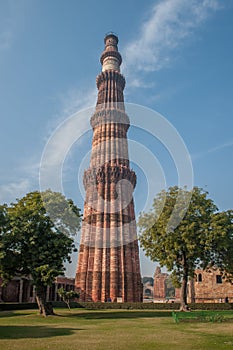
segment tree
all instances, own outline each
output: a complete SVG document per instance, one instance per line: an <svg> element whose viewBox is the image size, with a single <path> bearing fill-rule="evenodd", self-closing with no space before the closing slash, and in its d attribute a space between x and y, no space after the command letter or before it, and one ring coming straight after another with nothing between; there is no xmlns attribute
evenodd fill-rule
<svg viewBox="0 0 233 350"><path fill-rule="evenodd" d="M58 230L64 233L69 236L75 236L80 229L80 223L81 219L80 208L77 207L71 199L66 199L62 194L58 192L54 192L50 190L46 190L48 191L41 192L41 197L46 211Z"/></svg>
<svg viewBox="0 0 233 350"><path fill-rule="evenodd" d="M40 312L45 316L54 312L46 302L46 294L47 286L52 284L58 275L64 274L64 261L71 262L70 254L76 250L73 239L68 234L76 232L80 226L80 218L79 209L74 205L72 201L67 201L63 195L49 191L42 194L36 191L30 193L7 208L7 217L6 224L3 230L2 239L2 246L0 258L0 273L4 280L8 280L17 274L29 276L31 278L36 291L36 298ZM69 228L69 219L62 223L62 216L57 218L58 224L50 218L48 211L45 210L46 204L43 200L43 196L48 199L51 207L57 207L57 200L61 204L63 201L63 209L68 208L76 214L76 227L72 224Z"/></svg>
<svg viewBox="0 0 233 350"><path fill-rule="evenodd" d="M12 276L9 274L8 270L10 271L12 267L15 263L15 257L11 249L10 248L10 244L8 244L8 240L9 236L8 232L9 224L9 220L8 209L6 204L2 205L0 205L0 276L2 277L3 281L8 279ZM6 248L8 245L8 250L6 255Z"/></svg>
<svg viewBox="0 0 233 350"><path fill-rule="evenodd" d="M214 214L212 220L212 234L210 238L210 243L212 254L210 267L217 268L219 269L223 277L229 282L233 283L233 210L222 211Z"/></svg>
<svg viewBox="0 0 233 350"><path fill-rule="evenodd" d="M169 276L165 281L165 285L166 297L167 299L172 298L176 297L175 296L175 287L173 285L172 280Z"/></svg>
<svg viewBox="0 0 233 350"><path fill-rule="evenodd" d="M140 242L146 254L153 261L159 262L161 266L165 266L170 271L172 271L172 277L173 281L176 286L181 286L181 310L187 310L187 288L188 278L194 276L195 268L206 268L210 261L211 257L211 244L212 222L213 216L216 212L217 208L211 199L207 198L208 193L195 186L191 192L184 189L180 189L176 186L168 188L168 191L162 191L155 197L152 210L148 213L141 213L139 218L138 225L141 233L140 238Z"/></svg>
<svg viewBox="0 0 233 350"><path fill-rule="evenodd" d="M74 299L75 298L79 298L79 293L74 291L73 290L69 291L64 290L64 288L60 288L59 290L58 288L58 294L66 304L70 311L70 301Z"/></svg>

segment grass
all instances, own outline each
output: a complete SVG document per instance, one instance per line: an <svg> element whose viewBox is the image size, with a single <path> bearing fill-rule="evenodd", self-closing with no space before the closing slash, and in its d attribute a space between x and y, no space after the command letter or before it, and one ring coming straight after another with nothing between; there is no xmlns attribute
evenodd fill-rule
<svg viewBox="0 0 233 350"><path fill-rule="evenodd" d="M185 312L174 311L172 312L172 316L176 323L177 322L193 322L195 321L200 323L201 322L223 322L232 320L233 322L233 311L221 310L210 311L206 310L199 310L195 311Z"/></svg>
<svg viewBox="0 0 233 350"><path fill-rule="evenodd" d="M56 309L57 316L52 316L45 318L39 316L37 310L3 311L0 312L0 350L43 350L47 349L54 350L98 350L102 349L111 350L122 350L126 349L145 350L150 349L175 350L179 349L186 350L212 350L233 349L233 311L227 311L223 312L225 319L229 318L229 320L221 323L191 322L176 324L171 316L171 311L140 310L96 310L72 309L70 313L67 309Z"/></svg>

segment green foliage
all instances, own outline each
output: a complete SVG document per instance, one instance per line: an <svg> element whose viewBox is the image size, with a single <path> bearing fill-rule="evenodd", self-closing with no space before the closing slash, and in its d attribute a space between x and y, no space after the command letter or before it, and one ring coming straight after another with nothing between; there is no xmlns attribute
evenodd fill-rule
<svg viewBox="0 0 233 350"><path fill-rule="evenodd" d="M149 309L158 310L175 310L179 309L180 304L178 303L156 303L150 302L146 303L140 302L129 302L121 303L111 302L107 303L95 302L79 302L77 307L82 307L86 309L96 310L107 309L114 309L135 310L151 310Z"/></svg>
<svg viewBox="0 0 233 350"><path fill-rule="evenodd" d="M7 206L5 203L4 205L0 205L0 236L2 239L2 236L5 231L8 224L8 217L7 210Z"/></svg>
<svg viewBox="0 0 233 350"><path fill-rule="evenodd" d="M69 228L69 220L62 221L63 216L61 215L57 218L58 226L51 219L45 207L45 202L41 199L44 195L49 203L50 208L56 205L56 200L59 200L59 206L63 202L63 210L74 210L77 221L77 230L80 226L80 220L79 209L75 207L71 200L65 207L66 198L60 194L47 191L42 195L38 191L29 193L24 197L8 207L4 206L0 207L0 219L3 224L0 231L1 235L0 272L4 280L8 280L17 274L30 276L42 303L45 298L45 287L52 284L56 276L64 273L64 262L67 261L71 262L70 256L72 252L76 250L73 239L69 236L70 232L75 233L73 220Z"/></svg>
<svg viewBox="0 0 233 350"><path fill-rule="evenodd" d="M64 288L60 288L59 290L58 288L58 294L66 304L69 309L70 309L70 301L76 298L79 298L79 293L74 291L73 290L69 291L64 290Z"/></svg>
<svg viewBox="0 0 233 350"><path fill-rule="evenodd" d="M208 322L218 322L220 323L224 321L225 320L223 315L217 313L217 314L211 315L207 315L204 317L204 321L205 320Z"/></svg>
<svg viewBox="0 0 233 350"><path fill-rule="evenodd" d="M175 297L175 287L173 285L172 280L171 278L167 278L165 281L166 299L167 298L171 298Z"/></svg>
<svg viewBox="0 0 233 350"><path fill-rule="evenodd" d="M229 211L219 212L214 215L212 219L212 236L210 240L210 244L212 253L211 260L213 266L219 268L224 278L232 283L233 283L233 210L227 210Z"/></svg>
<svg viewBox="0 0 233 350"><path fill-rule="evenodd" d="M69 305L73 308L80 308L92 310L113 309L136 310L178 310L181 304L177 303L140 303L118 303L84 302L77 302L71 301ZM226 310L226 312L233 312L233 303L193 303L188 305L191 310ZM12 310L35 309L38 305L35 303L0 303L0 311ZM55 301L57 302L52 302L52 306L58 308L63 308L67 306L61 301ZM233 319L233 313L232 316Z"/></svg>
<svg viewBox="0 0 233 350"><path fill-rule="evenodd" d="M233 310L233 303L190 303L189 306L190 309L193 310Z"/></svg>
<svg viewBox="0 0 233 350"><path fill-rule="evenodd" d="M18 261L19 255L18 251L13 248L16 243L16 241L15 237L11 237L10 228L10 219L7 204L6 206L5 204L0 206L0 276L1 276L3 280L3 284L4 284L12 277L12 272Z"/></svg>
<svg viewBox="0 0 233 350"><path fill-rule="evenodd" d="M41 197L43 201L43 204L45 208L47 213L57 229L62 232L68 235L76 235L80 229L81 217L80 210L74 203L71 199L66 199L62 194L58 192L54 192L50 190L41 193Z"/></svg>
<svg viewBox="0 0 233 350"><path fill-rule="evenodd" d="M221 323L226 320L226 319L222 313L218 313L211 311L200 311L184 312L180 312L178 313L173 311L172 314L172 316L176 323L179 323L180 321L185 322L204 322Z"/></svg>
<svg viewBox="0 0 233 350"><path fill-rule="evenodd" d="M181 190L176 187L171 187L166 194L163 190L154 200L154 212L150 212L149 226L147 220L149 214L142 213L139 218L138 225L141 233L140 241L147 255L154 261L159 261L162 266L166 266L169 271L174 271L179 283L184 273L184 258L191 273L195 268L203 265L203 257L206 256L202 253L208 252L206 244L209 236L211 220L211 216L217 209L213 202L207 198L207 193L196 187L193 189L190 204L182 220L176 228L174 224L178 216L182 216L184 209L182 205L182 198L177 204L176 199L182 191L183 197L190 196L190 191ZM164 206L160 216L157 215L157 210L164 202ZM153 218L153 225L150 226Z"/></svg>
<svg viewBox="0 0 233 350"><path fill-rule="evenodd" d="M69 256L74 249L73 239L57 229L46 212L41 196L40 192L31 192L8 208L9 222L10 222L8 234L9 238L11 252L17 256L16 263L18 264L13 264L12 276L16 273L32 276L34 285L39 282L44 285L51 284L56 276L63 273L64 270L63 263L66 259L70 260Z"/></svg>
<svg viewBox="0 0 233 350"><path fill-rule="evenodd" d="M142 213L139 218L138 225L141 233L140 242L147 255L154 261L159 262L161 266L165 266L172 274L173 282L175 286L180 286L182 281L181 303L187 304L187 297L186 293L187 287L188 277L193 277L195 268L205 268L210 260L210 238L212 231L211 223L213 214L217 211L217 208L211 199L207 198L208 193L195 186L191 192L184 189L180 189L176 186L168 189L167 193L164 191L160 192L154 200L153 209L148 213Z"/></svg>

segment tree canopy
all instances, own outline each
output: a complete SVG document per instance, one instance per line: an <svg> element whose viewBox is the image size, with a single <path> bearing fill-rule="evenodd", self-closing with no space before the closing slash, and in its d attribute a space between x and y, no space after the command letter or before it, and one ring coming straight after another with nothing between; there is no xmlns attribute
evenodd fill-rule
<svg viewBox="0 0 233 350"><path fill-rule="evenodd" d="M17 274L29 276L36 288L36 297L41 313L47 315L52 311L47 307L46 300L46 292L47 286L52 284L58 275L64 274L64 261L72 262L70 256L72 252L76 250L73 238L72 239L71 234L75 234L80 227L80 211L71 200L66 200L62 194L49 191L42 193L36 191L29 193L24 197L8 207L6 205L0 207L1 233L0 276L7 281ZM47 209L53 210L53 221L51 218ZM68 220L71 213L72 221ZM74 214L76 219L76 226L75 224ZM47 206L45 202L44 197L48 204ZM55 213L59 214L56 217Z"/></svg>
<svg viewBox="0 0 233 350"><path fill-rule="evenodd" d="M54 192L50 190L46 190L48 191L41 192L41 196L46 212L49 216L58 230L70 236L75 236L78 232L80 230L81 214L80 215L81 210L74 203L72 199L66 199L62 194L58 192Z"/></svg>
<svg viewBox="0 0 233 350"><path fill-rule="evenodd" d="M212 221L212 229L213 233L211 239L211 250L212 254L211 259L212 264L210 265L217 267L220 271L225 279L233 283L233 210L226 210L228 211L218 212L214 214Z"/></svg>
<svg viewBox="0 0 233 350"><path fill-rule="evenodd" d="M187 288L188 278L194 276L195 269L200 268L205 268L215 265L224 269L227 267L229 272L232 267L232 263L233 255L227 259L227 252L222 250L225 244L227 250L231 242L232 245L232 212L227 214L219 213L217 208L213 201L209 198L207 192L195 186L192 191L181 189L176 186L168 188L168 191L162 191L155 197L152 210L148 213L141 213L139 218L138 225L141 233L140 238L140 242L146 254L153 261L159 262L161 266L165 266L168 270L172 272L172 278L176 285L181 285L181 308L186 310L187 304Z"/></svg>

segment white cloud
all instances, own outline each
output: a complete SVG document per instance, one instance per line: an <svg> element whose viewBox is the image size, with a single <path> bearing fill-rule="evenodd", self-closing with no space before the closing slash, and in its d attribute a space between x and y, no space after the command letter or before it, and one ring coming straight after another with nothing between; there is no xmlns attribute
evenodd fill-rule
<svg viewBox="0 0 233 350"><path fill-rule="evenodd" d="M207 152L208 153L212 153L217 151L220 150L230 147L232 147L233 145L233 141L228 141L230 142L226 142L222 144L209 149Z"/></svg>
<svg viewBox="0 0 233 350"><path fill-rule="evenodd" d="M62 102L62 110L61 114L65 117L68 117L75 113L76 113L84 109L91 107L96 103L97 89L98 88L91 88L87 89L75 88L77 89L72 89L68 91L65 95L60 96L60 98Z"/></svg>
<svg viewBox="0 0 233 350"><path fill-rule="evenodd" d="M35 154L33 157L29 158L22 164L18 167L18 170L27 177L28 177L35 180L38 179L38 173L40 162L39 164L38 156L36 160Z"/></svg>
<svg viewBox="0 0 233 350"><path fill-rule="evenodd" d="M209 154L216 153L214 152L220 151L233 146L233 141L228 141L214 147L212 147L206 150L192 155L192 160L196 160L204 157L208 155Z"/></svg>
<svg viewBox="0 0 233 350"><path fill-rule="evenodd" d="M47 160L53 165L60 164L61 159L61 155L65 155L69 149L72 139L74 143L75 140L82 136L85 131L90 128L90 120L92 108L95 106L96 101L97 89L91 88L83 90L77 88L69 90L66 94L59 96L62 105L61 107L61 111L53 123L52 132L50 128L49 138L50 146L53 150L51 153L52 158ZM56 134L56 137L53 136Z"/></svg>
<svg viewBox="0 0 233 350"><path fill-rule="evenodd" d="M49 133L47 129L47 135L46 141L50 142L49 147L45 142L46 158L43 158L43 167L45 167L44 172L42 171L43 177L46 171L46 179L43 178L44 189L49 187L60 190L62 187L56 187L57 184L55 180L57 177L60 178L64 160L68 153L72 144L85 133L86 130L90 128L90 118L92 109L87 107L93 106L96 101L96 89L83 90L73 89L66 94L59 98L61 102L61 113L59 113L49 126ZM30 158L24 159L17 167L16 176L12 175L11 180L5 181L5 184L0 186L0 203L9 203L16 200L16 198L20 198L30 191L39 190L39 175L41 164L42 151L38 153ZM77 117L74 116L76 113Z"/></svg>
<svg viewBox="0 0 233 350"><path fill-rule="evenodd" d="M23 15L25 7L23 3L17 2L10 0L6 1L0 13L0 51L1 53L11 48L13 42L15 37L19 31L20 28L19 23Z"/></svg>
<svg viewBox="0 0 233 350"><path fill-rule="evenodd" d="M219 0L163 0L156 3L153 7L147 20L142 23L139 36L129 43L123 52L124 60L123 68L126 75L130 76L130 80L134 81L131 76L134 76L138 71L147 72L157 71L169 65L173 59L174 54L174 50L182 44L186 38L190 37L193 33L210 15L214 11L220 8Z"/></svg>
<svg viewBox="0 0 233 350"><path fill-rule="evenodd" d="M39 167L40 163L35 161L35 157L25 160L20 164L12 172L11 176L7 180L5 179L4 184L0 186L0 203L8 203L12 202L16 200L16 198L20 198L30 191L34 191L39 189L39 180L38 182Z"/></svg>
<svg viewBox="0 0 233 350"><path fill-rule="evenodd" d="M29 179L22 179L15 182L11 182L0 186L0 203L8 203L13 202L17 199L15 198L20 198L26 194L28 192L32 190L31 181L30 183Z"/></svg>
<svg viewBox="0 0 233 350"><path fill-rule="evenodd" d="M56 191L62 191L62 185L65 175L63 165L66 158L70 152L73 145L77 140L82 141L85 134L91 127L90 124L90 118L94 111L94 107L96 102L97 89L90 88L85 90L77 89L73 89L69 91L66 94L59 97L62 104L61 113L56 118L56 129L54 124L51 133L51 124L50 127L50 134L47 142L44 148L43 155L41 159L40 170L40 188L43 190L50 188Z"/></svg>
<svg viewBox="0 0 233 350"><path fill-rule="evenodd" d="M146 82L142 79L138 77L131 77L131 79L129 83L127 83L127 86L138 88L138 87L143 88L151 88L155 86L155 83L153 82Z"/></svg>
<svg viewBox="0 0 233 350"><path fill-rule="evenodd" d="M53 119L49 121L48 126L47 135L45 141L47 140L58 126L67 119L74 114L78 112L93 106L95 105L97 96L97 88L90 87L86 88L72 88L63 94L59 94L56 98L56 103L61 105L60 111Z"/></svg>

